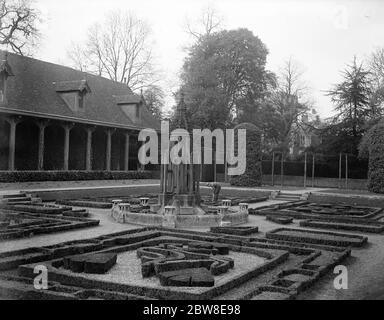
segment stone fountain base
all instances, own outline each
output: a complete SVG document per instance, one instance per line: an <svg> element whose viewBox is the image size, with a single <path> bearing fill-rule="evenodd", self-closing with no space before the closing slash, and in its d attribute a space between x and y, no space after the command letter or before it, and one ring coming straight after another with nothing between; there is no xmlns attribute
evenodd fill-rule
<svg viewBox="0 0 384 320"><path fill-rule="evenodd" d="M159 195L159 204L151 205L149 212L131 212L129 204L119 202L114 204L111 215L113 219L120 223L134 224L146 226L159 226L171 228L203 228L223 226L229 226L240 225L248 222L248 204L242 204L238 210L230 209L230 205L223 200L224 206L211 207L203 209L198 203L197 198L193 195L171 195ZM147 208L148 204L144 202L142 206Z"/></svg>

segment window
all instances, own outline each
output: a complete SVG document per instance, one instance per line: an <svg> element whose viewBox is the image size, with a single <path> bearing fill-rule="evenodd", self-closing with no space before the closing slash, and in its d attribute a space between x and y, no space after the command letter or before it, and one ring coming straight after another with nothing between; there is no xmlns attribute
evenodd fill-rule
<svg viewBox="0 0 384 320"><path fill-rule="evenodd" d="M140 104L138 103L129 103L125 104L120 104L120 106L122 110L128 117L131 121L135 123L139 123L141 119L141 115Z"/></svg>
<svg viewBox="0 0 384 320"><path fill-rule="evenodd" d="M78 109L80 109L80 110L84 108L84 92L79 92L77 100L78 104L77 102Z"/></svg>
<svg viewBox="0 0 384 320"><path fill-rule="evenodd" d="M63 99L66 104L72 111L76 112L80 111L84 109L84 94L80 92L66 92L64 93L60 93L61 98Z"/></svg>
<svg viewBox="0 0 384 320"><path fill-rule="evenodd" d="M73 81L69 81L53 82L55 89L70 109L75 112L84 111L85 95L91 92L86 80L75 80Z"/></svg>

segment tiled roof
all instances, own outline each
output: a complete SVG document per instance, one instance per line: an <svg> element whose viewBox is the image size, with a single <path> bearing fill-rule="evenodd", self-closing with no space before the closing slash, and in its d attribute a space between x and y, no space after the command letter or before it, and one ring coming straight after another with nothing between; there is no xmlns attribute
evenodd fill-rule
<svg viewBox="0 0 384 320"><path fill-rule="evenodd" d="M7 81L7 102L0 105L0 112L5 112L21 114L25 114L57 119L130 129L151 128L160 129L160 122L156 120L144 105L142 107L142 123L135 123L123 112L116 99L127 99L127 96L137 102L137 96L124 84L59 65L46 62L6 52L0 50L0 61L4 61L7 54L7 68L10 67L14 76L9 77ZM60 92L82 90L86 86L91 90L84 96L84 109L78 113L71 110L60 96Z"/></svg>

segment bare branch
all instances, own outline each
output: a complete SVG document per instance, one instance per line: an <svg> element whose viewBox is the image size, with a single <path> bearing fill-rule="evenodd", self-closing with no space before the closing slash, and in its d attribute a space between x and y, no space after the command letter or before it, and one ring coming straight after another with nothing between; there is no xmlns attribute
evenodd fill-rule
<svg viewBox="0 0 384 320"><path fill-rule="evenodd" d="M125 83L133 90L137 90L152 83L154 75L152 60L152 54L149 41L150 29L146 23L130 13L110 12L102 24L95 24L89 29L87 42L82 50L80 62L86 66L86 71L107 77L115 81ZM79 68L79 60L76 46L74 44L69 56L73 64ZM83 58L87 58L85 64Z"/></svg>
<svg viewBox="0 0 384 320"><path fill-rule="evenodd" d="M186 32L193 37L197 41L203 37L211 35L213 33L221 30L223 23L223 19L214 8L210 7L206 7L202 12L200 17L196 22L191 22L189 18L186 19L185 26Z"/></svg>
<svg viewBox="0 0 384 320"><path fill-rule="evenodd" d="M37 27L37 22L41 21L39 13L36 9L32 7L32 2L29 0L0 0L0 45L10 47L12 51L22 55L26 54L30 54L31 49L35 47L40 37Z"/></svg>

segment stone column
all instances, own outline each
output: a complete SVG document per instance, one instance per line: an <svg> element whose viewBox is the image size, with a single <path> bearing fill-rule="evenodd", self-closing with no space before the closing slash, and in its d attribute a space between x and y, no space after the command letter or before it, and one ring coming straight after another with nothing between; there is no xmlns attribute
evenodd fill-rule
<svg viewBox="0 0 384 320"><path fill-rule="evenodd" d="M40 170L44 170L44 151L45 147L44 143L45 129L47 125L48 122L43 120L44 121L39 121L37 122L39 129L38 151L38 166L37 170L42 171Z"/></svg>
<svg viewBox="0 0 384 320"><path fill-rule="evenodd" d="M87 171L91 171L92 169L92 135L95 129L95 127L87 127L87 135L86 154L86 169Z"/></svg>
<svg viewBox="0 0 384 320"><path fill-rule="evenodd" d="M74 125L75 124L64 124L63 127L65 132L64 139L64 150L63 169L64 171L68 171L69 169L69 155L70 137L70 132Z"/></svg>
<svg viewBox="0 0 384 320"><path fill-rule="evenodd" d="M125 142L124 159L124 169L125 171L129 171L129 139L130 137L128 132L126 132L125 135Z"/></svg>
<svg viewBox="0 0 384 320"><path fill-rule="evenodd" d="M110 171L111 169L111 155L112 137L113 129L107 129L106 132L107 136L106 151L106 171Z"/></svg>
<svg viewBox="0 0 384 320"><path fill-rule="evenodd" d="M15 169L15 153L16 133L16 127L18 123L20 120L19 118L9 117L11 118L6 118L6 120L9 124L10 125L9 142L9 149L8 166L8 170L10 171L14 171Z"/></svg>

